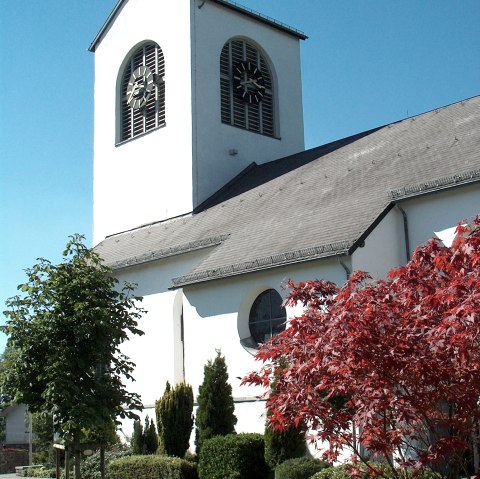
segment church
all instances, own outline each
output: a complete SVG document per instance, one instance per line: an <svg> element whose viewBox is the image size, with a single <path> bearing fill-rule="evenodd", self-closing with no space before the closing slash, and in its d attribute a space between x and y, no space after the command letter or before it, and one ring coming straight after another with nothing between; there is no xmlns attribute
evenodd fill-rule
<svg viewBox="0 0 480 479"><path fill-rule="evenodd" d="M253 358L258 345L284 329L297 311L282 304L287 295L286 282L321 278L342 284L354 270L366 270L379 279L390 269L406 263L417 246L436 235L446 242L455 224L480 212L480 97L475 97L305 151L299 44L307 38L302 32L227 0L178 0L166 3L155 0L120 0L89 47L95 55L94 142L94 247L120 281L135 282L146 312L139 325L145 336L131 338L124 351L137 364L131 389L141 394L146 414L154 418L153 407L167 383L189 382L197 395L205 364L219 349L226 359L236 408L237 432L263 432L263 402L256 398L262 391L240 385L241 378L259 366Z"/></svg>

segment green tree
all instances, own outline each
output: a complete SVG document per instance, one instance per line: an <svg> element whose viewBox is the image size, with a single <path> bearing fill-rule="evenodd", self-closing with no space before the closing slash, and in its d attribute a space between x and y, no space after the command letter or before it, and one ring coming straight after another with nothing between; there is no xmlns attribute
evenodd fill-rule
<svg viewBox="0 0 480 479"><path fill-rule="evenodd" d="M158 446L158 440L156 428L154 423L147 415L145 419L144 434L144 454L155 454L157 450Z"/></svg>
<svg viewBox="0 0 480 479"><path fill-rule="evenodd" d="M204 382L199 386L198 405L195 422L196 426L196 436L195 441L197 454L199 453L202 444L204 440L219 435L225 435L233 433L237 419L234 413L234 404L232 394L232 388L228 381L228 374L225 359L217 349L217 355L213 362L210 359L204 367Z"/></svg>
<svg viewBox="0 0 480 479"><path fill-rule="evenodd" d="M193 416L193 392L192 387L184 382L179 383L172 390L169 383L167 382L166 390L161 399L157 401L155 405L157 421L157 425L160 438L160 442L166 454L179 457L183 457L188 449L190 437L194 421Z"/></svg>
<svg viewBox="0 0 480 479"><path fill-rule="evenodd" d="M141 298L135 297L133 285L126 283L120 288L110 269L103 264L99 256L84 245L82 236L74 235L67 244L62 263L55 265L45 259L39 259L37 264L26 270L27 282L19 287L23 295L7 299L7 324L0 329L9 336L8 343L16 357L4 367L0 376L2 393L19 403L26 403L32 412L53 413L55 430L64 439L67 446L77 452L83 429L95 430L103 428L118 417L136 417L134 410L142 408L139 396L126 390L124 379L132 379L133 363L120 352L120 346L131 335L143 334L137 327L137 321L144 311L136 304ZM76 457L76 477L79 477L79 453Z"/></svg>
<svg viewBox="0 0 480 479"><path fill-rule="evenodd" d="M133 454L141 455L152 454L156 453L158 446L158 440L155 426L153 420L151 420L147 414L143 427L139 420L134 421L133 433L131 441L132 450Z"/></svg>
<svg viewBox="0 0 480 479"><path fill-rule="evenodd" d="M144 446L144 438L143 427L139 419L134 421L133 429L132 440L131 438L132 452L136 455L143 454L145 449Z"/></svg>

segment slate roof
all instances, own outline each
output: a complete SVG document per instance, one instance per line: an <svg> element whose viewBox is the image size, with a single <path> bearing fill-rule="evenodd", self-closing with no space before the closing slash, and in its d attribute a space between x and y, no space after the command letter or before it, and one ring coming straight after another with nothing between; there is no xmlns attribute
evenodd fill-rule
<svg viewBox="0 0 480 479"><path fill-rule="evenodd" d="M291 156L260 165L252 165L191 214L141 227L108 237L96 247L106 263L116 269L205 248L204 259L191 270L172 280L172 288L329 256L351 254L373 227L393 205L395 201L469 183L480 182L480 96L466 100Z"/></svg>

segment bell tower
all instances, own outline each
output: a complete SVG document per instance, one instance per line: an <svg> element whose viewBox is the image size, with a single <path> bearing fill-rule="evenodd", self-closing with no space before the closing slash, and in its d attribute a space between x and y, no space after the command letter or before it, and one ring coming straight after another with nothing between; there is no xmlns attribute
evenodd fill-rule
<svg viewBox="0 0 480 479"><path fill-rule="evenodd" d="M304 147L299 43L305 36L300 32L226 0L120 0L90 46L95 55L94 135L94 245L106 236L147 224L189 213L253 162L263 163L301 151Z"/></svg>

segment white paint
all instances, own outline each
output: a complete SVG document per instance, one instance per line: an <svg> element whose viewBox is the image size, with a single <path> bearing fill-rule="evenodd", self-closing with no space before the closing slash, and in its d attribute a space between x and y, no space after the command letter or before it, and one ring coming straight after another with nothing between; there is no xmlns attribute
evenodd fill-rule
<svg viewBox="0 0 480 479"><path fill-rule="evenodd" d="M362 246L356 249L352 256L352 271L360 270L367 271L371 275L373 279L379 279L384 278L389 270L393 267L397 267L406 263L406 254L403 230L403 221L401 213L395 208L393 208L367 238Z"/></svg>

